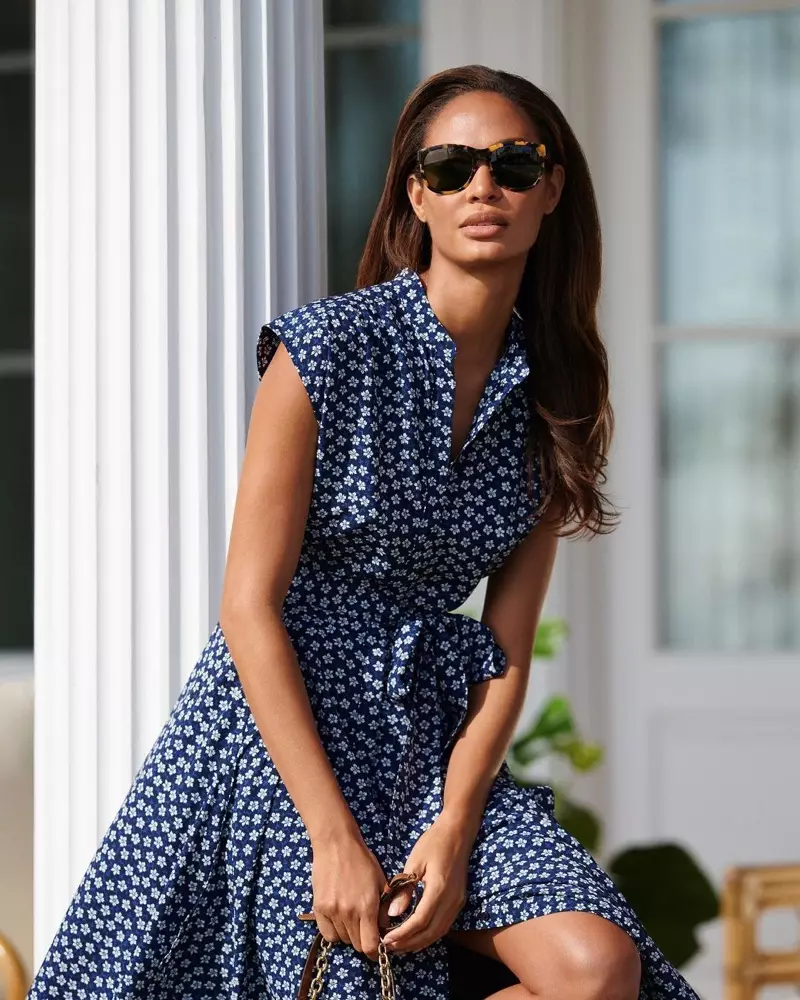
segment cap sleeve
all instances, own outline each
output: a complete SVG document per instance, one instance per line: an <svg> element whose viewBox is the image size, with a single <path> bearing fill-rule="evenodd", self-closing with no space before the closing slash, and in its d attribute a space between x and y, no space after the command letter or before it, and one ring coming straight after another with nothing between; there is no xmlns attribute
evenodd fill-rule
<svg viewBox="0 0 800 1000"><path fill-rule="evenodd" d="M280 342L283 342L306 390L319 425L322 426L325 411L326 397L331 368L329 326L322 302L318 301L285 312L261 327L257 345L257 368L260 381Z"/></svg>

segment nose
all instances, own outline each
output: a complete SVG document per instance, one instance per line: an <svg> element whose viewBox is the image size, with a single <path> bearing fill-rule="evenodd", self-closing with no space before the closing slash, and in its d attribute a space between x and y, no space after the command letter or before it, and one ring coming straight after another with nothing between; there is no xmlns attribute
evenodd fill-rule
<svg viewBox="0 0 800 1000"><path fill-rule="evenodd" d="M478 165L477 169L470 183L468 190L470 195L475 197L484 198L488 196L498 194L500 190L491 172L488 162L482 160Z"/></svg>

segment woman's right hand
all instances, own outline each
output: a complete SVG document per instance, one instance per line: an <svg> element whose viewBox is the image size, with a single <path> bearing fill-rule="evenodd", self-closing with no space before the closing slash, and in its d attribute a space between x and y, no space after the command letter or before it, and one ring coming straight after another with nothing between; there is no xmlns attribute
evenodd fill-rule
<svg viewBox="0 0 800 1000"><path fill-rule="evenodd" d="M360 836L349 836L313 845L312 873L313 909L316 923L325 940L347 942L374 961L378 961L380 896L387 881L381 865Z"/></svg>

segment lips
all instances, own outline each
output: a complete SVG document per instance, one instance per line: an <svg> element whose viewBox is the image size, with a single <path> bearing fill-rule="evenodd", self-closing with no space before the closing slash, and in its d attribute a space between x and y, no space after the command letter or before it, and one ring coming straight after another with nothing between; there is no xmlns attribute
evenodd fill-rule
<svg viewBox="0 0 800 1000"><path fill-rule="evenodd" d="M506 226L507 222L501 215L494 213L477 213L470 216L462 222L461 227L476 226Z"/></svg>

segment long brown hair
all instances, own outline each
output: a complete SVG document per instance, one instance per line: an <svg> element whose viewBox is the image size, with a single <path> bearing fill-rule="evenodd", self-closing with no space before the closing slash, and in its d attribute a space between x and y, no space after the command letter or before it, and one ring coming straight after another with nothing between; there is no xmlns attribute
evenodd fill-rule
<svg viewBox="0 0 800 1000"><path fill-rule="evenodd" d="M594 191L584 153L562 112L545 92L521 76L479 65L466 65L436 73L418 84L407 100L396 126L384 188L373 218L357 273L356 287L363 287L390 279L405 266L421 272L431 264L430 229L416 217L407 196L406 179L415 168L416 151L424 145L428 126L453 97L470 92L494 92L516 104L534 123L551 159L564 167L566 177L560 200L554 211L543 217L538 237L528 253L516 303L524 322L530 371L527 381L532 413L529 474L531 481L534 458L538 459L541 476L541 515L549 508L562 535L606 533L616 524L618 513L602 491L613 425L606 351L597 327L596 309L601 279L601 233Z"/></svg>

